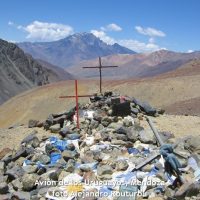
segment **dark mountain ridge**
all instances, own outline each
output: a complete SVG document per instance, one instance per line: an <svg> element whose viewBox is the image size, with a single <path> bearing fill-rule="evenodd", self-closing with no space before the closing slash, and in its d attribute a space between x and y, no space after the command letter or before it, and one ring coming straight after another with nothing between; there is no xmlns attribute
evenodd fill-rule
<svg viewBox="0 0 200 200"><path fill-rule="evenodd" d="M58 73L54 69L46 68L37 61L32 58L32 56L26 54L16 45L0 39L0 104L7 100L11 97L21 92L32 88L38 86L44 85L53 82L57 81L62 80ZM66 73L69 77L69 73L63 72L63 77ZM67 79L67 75L65 79Z"/></svg>

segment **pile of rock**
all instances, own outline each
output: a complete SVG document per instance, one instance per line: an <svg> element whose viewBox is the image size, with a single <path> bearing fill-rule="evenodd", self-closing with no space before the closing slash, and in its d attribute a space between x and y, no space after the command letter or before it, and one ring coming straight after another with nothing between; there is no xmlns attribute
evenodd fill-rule
<svg viewBox="0 0 200 200"><path fill-rule="evenodd" d="M199 182L200 176L200 171L198 166L199 152L199 144L196 138L189 137L177 142L175 151L179 153L178 159L182 166L184 182L180 183L175 173L166 173L166 169L165 162L159 152L157 141L152 132L141 127L139 122L145 115L156 116L163 113L163 110L157 110L153 108L147 103L141 102L133 98L116 95L111 92L107 92L103 95L96 95L90 98L89 104L80 105L80 129L77 129L76 124L75 109L63 113L50 115L45 122L41 123L36 120L29 120L29 127L43 127L53 134L49 137L38 139L36 130L32 132L29 136L23 139L20 149L15 152L0 152L0 199L58 199L136 199L159 197L163 199L177 198L178 199L190 198L197 199L200 197L192 197L198 195L200 186ZM83 196L75 197L72 194L67 198L55 196L54 192L59 191L61 196L61 192L66 191L80 191ZM170 143L175 142L172 134L161 131L160 135L164 142ZM105 195L83 197L86 193L86 192L98 191ZM125 191L135 195L131 197L120 195ZM156 154L155 158L142 165L140 165ZM77 182L81 185L74 187L71 181ZM66 184L59 184L64 181Z"/></svg>

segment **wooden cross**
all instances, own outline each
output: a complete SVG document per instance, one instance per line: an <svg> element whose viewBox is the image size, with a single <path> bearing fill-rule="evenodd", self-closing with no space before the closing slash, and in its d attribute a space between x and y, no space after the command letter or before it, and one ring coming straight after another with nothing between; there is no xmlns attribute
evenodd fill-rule
<svg viewBox="0 0 200 200"><path fill-rule="evenodd" d="M101 59L101 57L99 57L99 66L93 67L82 67L85 68L90 68L95 69L99 69L100 84L100 93L102 93L102 68L108 68L119 67L117 66L102 66Z"/></svg>
<svg viewBox="0 0 200 200"><path fill-rule="evenodd" d="M61 96L58 98L76 98L76 111L77 125L78 130L80 128L79 121L79 113L78 98L81 97L90 97L94 95L78 95L78 82L79 81L75 80L75 96L71 95L73 96Z"/></svg>

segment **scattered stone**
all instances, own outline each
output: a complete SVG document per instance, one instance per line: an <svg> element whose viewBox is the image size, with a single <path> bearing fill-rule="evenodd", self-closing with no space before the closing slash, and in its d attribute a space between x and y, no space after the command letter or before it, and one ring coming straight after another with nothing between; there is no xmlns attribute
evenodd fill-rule
<svg viewBox="0 0 200 200"><path fill-rule="evenodd" d="M32 159L32 161L36 162L40 161L39 162L43 164L48 164L50 161L50 157L44 154L35 154Z"/></svg>
<svg viewBox="0 0 200 200"><path fill-rule="evenodd" d="M21 179L16 179L11 182L13 186L13 187L16 191L21 190L22 190L23 186L20 180Z"/></svg>
<svg viewBox="0 0 200 200"><path fill-rule="evenodd" d="M144 130L141 130L139 134L139 139L142 143L151 144L155 144L156 142L156 141L152 132L148 131L148 132Z"/></svg>
<svg viewBox="0 0 200 200"><path fill-rule="evenodd" d="M9 193L5 194L1 194L3 195L0 194L0 198L2 200L10 200L12 195Z"/></svg>
<svg viewBox="0 0 200 200"><path fill-rule="evenodd" d="M138 139L139 133L137 129L133 127L134 128L129 128L126 134L129 140L133 142L137 141Z"/></svg>
<svg viewBox="0 0 200 200"><path fill-rule="evenodd" d="M12 199L17 200L23 200L21 199L26 200L30 200L30 193L28 192L21 191L17 191L12 194Z"/></svg>
<svg viewBox="0 0 200 200"><path fill-rule="evenodd" d="M68 135L66 134L71 134L71 132L69 128L67 127L65 127L61 129L59 133L62 137L66 137Z"/></svg>
<svg viewBox="0 0 200 200"><path fill-rule="evenodd" d="M67 150L63 151L62 155L64 160L67 161L70 159L76 159L78 157L78 153L75 151L74 151Z"/></svg>
<svg viewBox="0 0 200 200"><path fill-rule="evenodd" d="M37 179L38 181L38 175L34 174L25 174L22 178L22 183L24 192L25 191L30 191L37 186L35 184L36 182Z"/></svg>
<svg viewBox="0 0 200 200"><path fill-rule="evenodd" d="M97 169L97 173L99 176L106 175L111 175L113 172L113 168L111 166L107 165L101 165L103 166L98 166Z"/></svg>
<svg viewBox="0 0 200 200"><path fill-rule="evenodd" d="M8 193L9 188L8 187L7 183L5 182L1 182L0 185L0 194L4 194Z"/></svg>
<svg viewBox="0 0 200 200"><path fill-rule="evenodd" d="M140 102L140 101L135 99L134 103L138 105L142 111L143 111L148 115L154 116L156 113L157 112L155 108L151 107L151 105L149 103L145 102Z"/></svg>
<svg viewBox="0 0 200 200"><path fill-rule="evenodd" d="M60 176L59 174L58 181L59 181L63 180L66 176L70 174L70 172L62 171L61 170Z"/></svg>
<svg viewBox="0 0 200 200"><path fill-rule="evenodd" d="M58 181L70 179L69 181L78 179L89 182L111 180L129 180L134 179L146 183L147 181L147 176L154 182L158 180L166 183L168 180L164 172L164 168L158 153L160 148L157 144L153 132L140 126L140 120L146 120L146 115L156 116L163 113L159 110L157 111L147 103L138 101L138 100L108 92L108 93L96 95L90 98L91 102L80 106L80 129L77 129L74 119L75 111L74 107L68 112L64 112L57 114L51 114L44 123L33 120L29 120L29 127L34 127L39 126L54 133L59 133L50 137L46 136L39 140L35 130L22 140L20 148L15 152L4 148L0 153L0 195L0 199L4 198L16 200L19 199L44 200L48 189L57 190ZM136 190L141 189L148 193L145 198L154 199L166 199L171 198L184 199L188 197L194 200L199 193L199 182L190 182L188 185L186 181L180 188L175 185L168 187L165 185L151 185L136 187L138 186L128 186L125 188L115 187L113 191L130 190ZM197 178L199 174L198 167L199 162L198 157L199 149L200 144L198 138L192 136L184 142L180 142L174 151L184 156L191 157L191 153L185 149L188 149L197 156L192 155L197 163L194 167L195 171L187 170L187 176ZM173 134L166 132L162 132L158 134L164 142L173 143ZM184 168L187 164L187 159L177 158ZM47 181L50 185L43 184L34 185L38 181ZM108 191L110 188L105 185L102 190ZM127 196L113 199L129 199ZM149 173L156 173L155 176L149 176ZM98 191L97 189L91 188L90 191ZM83 197L88 200L96 198ZM150 160L153 155L156 159ZM108 200L106 197L101 200ZM136 173L133 171L139 169ZM143 198L137 197L138 200ZM7 192L10 196L8 198ZM81 197L76 199L83 199Z"/></svg>
<svg viewBox="0 0 200 200"><path fill-rule="evenodd" d="M75 161L73 159L69 159L67 163L67 165L65 169L66 171L72 173L75 169Z"/></svg>
<svg viewBox="0 0 200 200"><path fill-rule="evenodd" d="M24 171L23 168L17 165L12 168L6 171L6 175L8 175L8 179L11 181L18 178L22 177L24 175Z"/></svg>
<svg viewBox="0 0 200 200"><path fill-rule="evenodd" d="M36 173L37 169L38 169L37 165L26 165L28 166L24 166L22 167L24 171L28 174Z"/></svg>
<svg viewBox="0 0 200 200"><path fill-rule="evenodd" d="M37 120L30 119L28 123L28 128L33 128L38 126L36 125L40 122Z"/></svg>
<svg viewBox="0 0 200 200"><path fill-rule="evenodd" d="M37 131L33 131L33 132L23 139L21 143L27 145L25 146L30 145L34 148L38 147L40 142L37 136L36 135Z"/></svg>
<svg viewBox="0 0 200 200"><path fill-rule="evenodd" d="M57 124L50 126L49 130L50 129L52 133L59 133L60 129L61 129L60 124Z"/></svg>
<svg viewBox="0 0 200 200"><path fill-rule="evenodd" d="M136 108L132 107L131 110L131 112L137 116L137 115L139 112L140 111Z"/></svg>
<svg viewBox="0 0 200 200"><path fill-rule="evenodd" d="M200 154L200 136L190 136L190 138L188 138L185 142L185 146L184 144L185 149L190 150L191 152Z"/></svg>
<svg viewBox="0 0 200 200"><path fill-rule="evenodd" d="M119 171L122 171L120 170L125 171L129 166L126 160L119 160L116 165L116 169Z"/></svg>
<svg viewBox="0 0 200 200"><path fill-rule="evenodd" d="M82 136L80 134L76 133L71 133L73 134L68 134L67 137L68 139L73 140L78 139Z"/></svg>

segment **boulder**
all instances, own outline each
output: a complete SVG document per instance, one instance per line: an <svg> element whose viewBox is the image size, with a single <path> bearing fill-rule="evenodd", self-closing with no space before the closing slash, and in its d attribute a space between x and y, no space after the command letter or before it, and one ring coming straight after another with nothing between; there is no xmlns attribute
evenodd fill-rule
<svg viewBox="0 0 200 200"><path fill-rule="evenodd" d="M127 129L127 133L126 134L129 141L134 142L138 140L139 132L135 127L132 127Z"/></svg>
<svg viewBox="0 0 200 200"><path fill-rule="evenodd" d="M21 157L26 157L28 155L25 147L20 147L12 157L12 161L15 161Z"/></svg>
<svg viewBox="0 0 200 200"><path fill-rule="evenodd" d="M122 126L122 127L119 128L114 131L118 134L122 134L126 135L128 131L128 129Z"/></svg>
<svg viewBox="0 0 200 200"><path fill-rule="evenodd" d="M3 194L1 195L0 193L0 199L3 200L10 200L12 196L12 194L8 193L7 194Z"/></svg>
<svg viewBox="0 0 200 200"><path fill-rule="evenodd" d="M137 108L131 107L131 112L136 115L140 112L139 111Z"/></svg>
<svg viewBox="0 0 200 200"><path fill-rule="evenodd" d="M151 131L141 130L139 133L139 139L142 143L151 144L155 144L156 142L155 138L152 132Z"/></svg>
<svg viewBox="0 0 200 200"><path fill-rule="evenodd" d="M0 185L0 194L4 194L8 193L9 188L6 182L1 182Z"/></svg>
<svg viewBox="0 0 200 200"><path fill-rule="evenodd" d="M186 140L184 145L185 149L190 150L191 152L200 154L200 136L189 136L191 137Z"/></svg>
<svg viewBox="0 0 200 200"><path fill-rule="evenodd" d="M28 174L31 174L36 172L38 168L37 165L27 165L22 167L24 171Z"/></svg>
<svg viewBox="0 0 200 200"><path fill-rule="evenodd" d="M146 113L148 115L154 116L156 113L157 112L156 109L151 106L148 102L142 102L134 98L133 97L133 102L140 107L140 109Z"/></svg>
<svg viewBox="0 0 200 200"><path fill-rule="evenodd" d="M64 119L65 121L67 116L66 115L62 115L62 116L57 117L53 119L53 124L60 124L62 126L64 122Z"/></svg>
<svg viewBox="0 0 200 200"><path fill-rule="evenodd" d="M116 169L119 171L125 171L129 166L126 160L119 160L118 162L117 160Z"/></svg>
<svg viewBox="0 0 200 200"><path fill-rule="evenodd" d="M39 162L43 164L47 164L50 163L50 157L44 154L36 153L38 154L36 154L32 157L32 161L36 162L40 161Z"/></svg>
<svg viewBox="0 0 200 200"><path fill-rule="evenodd" d="M49 128L52 133L59 133L60 129L61 129L60 124L56 124L51 126L49 127L51 128Z"/></svg>
<svg viewBox="0 0 200 200"><path fill-rule="evenodd" d="M17 165L13 167L14 168L9 169L6 171L6 175L8 175L8 179L12 181L13 180L19 178L23 176L25 172L24 172L23 168Z"/></svg>
<svg viewBox="0 0 200 200"><path fill-rule="evenodd" d="M59 133L62 137L66 137L68 135L66 134L71 134L71 132L69 128L67 127L63 127L59 132Z"/></svg>
<svg viewBox="0 0 200 200"><path fill-rule="evenodd" d="M115 116L126 116L131 114L130 102L123 102L125 103L115 104L112 106L112 115Z"/></svg>
<svg viewBox="0 0 200 200"><path fill-rule="evenodd" d="M13 187L16 191L21 190L22 190L23 186L20 180L21 179L16 179L11 182L11 183Z"/></svg>
<svg viewBox="0 0 200 200"><path fill-rule="evenodd" d="M26 137L22 140L21 144L30 145L34 148L38 147L40 142L37 136L36 135L37 131L34 131L31 133Z"/></svg>
<svg viewBox="0 0 200 200"><path fill-rule="evenodd" d="M70 172L62 171L61 171L60 175L59 173L58 181L62 181L64 178L70 174Z"/></svg>
<svg viewBox="0 0 200 200"><path fill-rule="evenodd" d="M75 151L66 150L62 152L63 159L66 161L68 161L70 159L76 159L77 158L79 154Z"/></svg>
<svg viewBox="0 0 200 200"><path fill-rule="evenodd" d="M94 157L94 153L91 151L90 150L86 151L82 156L81 154L81 159L82 163L91 163L95 162Z"/></svg>
<svg viewBox="0 0 200 200"><path fill-rule="evenodd" d="M17 191L12 194L12 199L17 200L23 200L21 199L26 200L30 200L30 193L28 192L21 191Z"/></svg>
<svg viewBox="0 0 200 200"><path fill-rule="evenodd" d="M76 162L72 159L69 159L67 163L67 166L65 168L66 171L71 173L75 170L75 166Z"/></svg>
<svg viewBox="0 0 200 200"><path fill-rule="evenodd" d="M185 198L183 197L188 197L197 196L199 194L200 188L200 184L197 182L195 183L191 181L188 181L184 183L176 192L174 196L176 199L181 200Z"/></svg>
<svg viewBox="0 0 200 200"><path fill-rule="evenodd" d="M111 141L111 144L116 145L126 146L128 144L124 141L122 140L118 140L114 139Z"/></svg>
<svg viewBox="0 0 200 200"><path fill-rule="evenodd" d="M22 178L22 182L23 190L26 191L30 191L36 187L35 182L36 184L36 180L38 180L38 175L34 174L25 174Z"/></svg>
<svg viewBox="0 0 200 200"><path fill-rule="evenodd" d="M111 166L107 165L101 165L103 166L98 166L97 169L97 174L100 176L105 175L109 175L113 174L113 168Z"/></svg>
<svg viewBox="0 0 200 200"><path fill-rule="evenodd" d="M82 136L80 134L76 133L71 133L73 134L68 134L67 137L68 139L73 140L78 139Z"/></svg>

